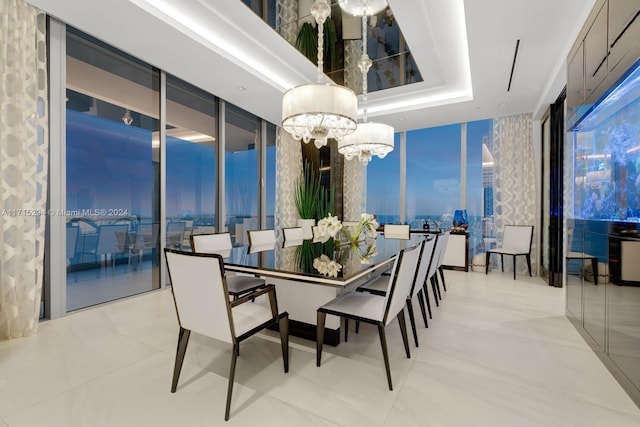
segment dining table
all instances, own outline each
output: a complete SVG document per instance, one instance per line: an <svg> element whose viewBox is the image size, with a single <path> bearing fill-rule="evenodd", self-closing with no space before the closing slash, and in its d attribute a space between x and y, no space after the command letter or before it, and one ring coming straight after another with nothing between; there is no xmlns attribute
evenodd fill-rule
<svg viewBox="0 0 640 427"><path fill-rule="evenodd" d="M329 240L323 243L310 240L288 241L277 240L274 244L255 247L240 244L222 252L226 274L244 274L264 277L267 284L275 285L279 310L289 312L290 325L289 330L292 335L312 340L316 340L316 311L321 306L345 292L350 292L370 280L379 276L392 267L396 255L403 249L419 244L427 236L419 234L411 235L410 239L385 239L381 233L375 237L358 242L342 242ZM336 347L340 342L340 318L328 315L325 330L325 343ZM326 266L331 262L335 263L331 269L322 268L322 263Z"/></svg>

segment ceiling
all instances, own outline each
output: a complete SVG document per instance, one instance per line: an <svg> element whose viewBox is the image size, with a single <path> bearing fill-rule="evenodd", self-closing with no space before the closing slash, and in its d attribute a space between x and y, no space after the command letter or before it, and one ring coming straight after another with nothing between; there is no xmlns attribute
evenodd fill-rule
<svg viewBox="0 0 640 427"><path fill-rule="evenodd" d="M387 0L425 81L376 92L369 94L369 117L393 126L400 131L523 113L532 113L539 119L566 84L566 56L596 0ZM66 0L62 1L28 0L33 5L89 34L276 124L281 123L281 97L289 88L316 80L316 68L240 1L200 0L116 0L106 1ZM517 40L520 40L510 90L508 88Z"/></svg>

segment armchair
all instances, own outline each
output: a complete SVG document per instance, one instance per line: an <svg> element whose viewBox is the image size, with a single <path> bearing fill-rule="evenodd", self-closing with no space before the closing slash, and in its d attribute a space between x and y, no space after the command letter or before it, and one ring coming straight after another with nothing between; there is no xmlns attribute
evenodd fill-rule
<svg viewBox="0 0 640 427"><path fill-rule="evenodd" d="M269 327L277 325L280 332L284 371L288 373L289 359L288 313L278 311L275 287L271 285L230 302L222 257L216 254L202 254L185 252L166 248L165 255L180 329L171 388L172 393L176 392L180 374L190 336L194 332L232 345L232 351L225 412L225 420L229 419L233 387L240 342ZM269 306L249 302L260 295L268 295Z"/></svg>

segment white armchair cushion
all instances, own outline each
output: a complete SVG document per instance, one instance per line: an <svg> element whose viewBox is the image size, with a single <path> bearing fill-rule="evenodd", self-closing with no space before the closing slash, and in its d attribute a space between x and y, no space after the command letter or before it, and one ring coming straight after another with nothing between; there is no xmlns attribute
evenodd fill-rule
<svg viewBox="0 0 640 427"><path fill-rule="evenodd" d="M239 275L228 276L226 277L228 290L231 295L240 294L256 288L264 286L265 280L259 277L242 275L238 274Z"/></svg>
<svg viewBox="0 0 640 427"><path fill-rule="evenodd" d="M389 275L384 275L373 279L367 282L358 288L365 289L374 293L383 294L387 292L390 278Z"/></svg>
<svg viewBox="0 0 640 427"><path fill-rule="evenodd" d="M349 292L338 297L321 307L329 311L334 311L349 315L370 319L377 321L382 321L386 305L386 298L367 293L359 292ZM384 283L389 283L388 277Z"/></svg>

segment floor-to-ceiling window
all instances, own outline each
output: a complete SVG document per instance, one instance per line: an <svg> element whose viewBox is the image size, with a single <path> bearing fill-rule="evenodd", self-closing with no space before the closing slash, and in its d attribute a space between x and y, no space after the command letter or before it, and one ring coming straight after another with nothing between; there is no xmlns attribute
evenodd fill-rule
<svg viewBox="0 0 640 427"><path fill-rule="evenodd" d="M374 159L367 169L367 211L376 213L381 223L396 223L403 221L415 229L421 229L428 223L430 229L452 228L455 210L467 210L470 256L482 252L495 241L492 225L493 210L492 173L493 169L492 144L493 120L484 120L474 122L422 129L406 132L405 169L401 170L401 159L400 134L396 134L395 149L386 159ZM406 200L406 218L401 220L400 205L402 192ZM401 188L401 175L405 176L406 186Z"/></svg>
<svg viewBox="0 0 640 427"><path fill-rule="evenodd" d="M190 249L189 235L194 234L211 233L216 231L216 208L217 134L217 101L216 97L168 74L166 81L166 211L167 220L166 241L167 247Z"/></svg>
<svg viewBox="0 0 640 427"><path fill-rule="evenodd" d="M241 109L230 104L225 105L225 200L226 212L225 227L231 234L233 243L243 243L247 241L247 230L260 229L258 208L259 196L258 188L259 182L259 150L260 142L259 121L257 117Z"/></svg>
<svg viewBox="0 0 640 427"><path fill-rule="evenodd" d="M399 134L395 134L395 149L383 159L374 157L367 167L367 194L366 209L367 213L375 214L380 225L400 223L400 141Z"/></svg>
<svg viewBox="0 0 640 427"><path fill-rule="evenodd" d="M412 228L422 229L425 222L429 222L431 228L436 227L450 228L455 210L462 208L460 200L461 172L461 128L460 124L423 129L407 132L406 179L407 220Z"/></svg>
<svg viewBox="0 0 640 427"><path fill-rule="evenodd" d="M266 127L266 152L265 183L264 187L265 191L265 210L266 220L265 227L270 229L274 228L275 201L276 183L276 126L272 124L268 123Z"/></svg>
<svg viewBox="0 0 640 427"><path fill-rule="evenodd" d="M139 251L140 239L153 239L153 227L146 228L145 224L157 224L159 220L159 171L153 143L159 124L159 72L151 66L114 49L69 27L67 32L66 51L67 88L66 141L67 275L67 311L73 310L151 290L159 286L157 268L158 250Z"/></svg>
<svg viewBox="0 0 640 427"><path fill-rule="evenodd" d="M470 243L470 256L483 252L490 246L494 238L493 227L493 186L492 179L484 179L492 177L493 164L490 150L492 146L493 120L483 120L467 123L466 154L466 183L464 183L466 190L466 209L468 214Z"/></svg>

